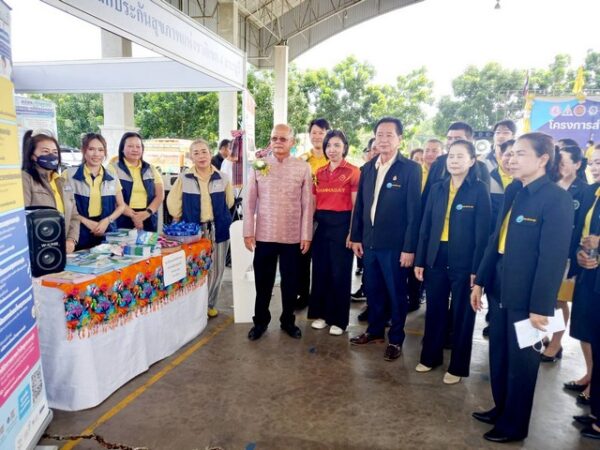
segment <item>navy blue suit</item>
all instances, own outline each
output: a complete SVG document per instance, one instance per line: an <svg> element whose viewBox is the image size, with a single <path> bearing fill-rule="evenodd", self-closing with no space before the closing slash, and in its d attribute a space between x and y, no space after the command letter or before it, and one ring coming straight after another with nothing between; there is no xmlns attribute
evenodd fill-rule
<svg viewBox="0 0 600 450"><path fill-rule="evenodd" d="M573 202L570 195L544 175L524 187L520 181L515 181L507 187L503 207L497 222L495 231L490 240L477 274L476 284L485 287L488 294L490 313L489 354L491 387L495 404L496 430L502 434L511 438L521 439L527 436L540 360L540 354L531 347L519 349L514 326L515 322L529 318L530 313L552 316L558 291L565 269L573 225ZM497 252L501 225L510 209L511 214L507 232L504 256Z"/></svg>
<svg viewBox="0 0 600 450"><path fill-rule="evenodd" d="M447 324L448 298L452 292L452 305L451 310L453 327L452 342L452 354L448 372L456 376L465 377L469 374L475 314L470 305L470 274L475 274L481 260L489 237L490 221L490 199L486 185L474 176L468 176L458 190L450 209L448 241L441 242L449 196L450 179L433 185L428 199L422 221L415 266L425 268L425 285L427 293L427 305L425 321L425 332L420 362L429 367L441 365L443 361L443 351Z"/></svg>
<svg viewBox="0 0 600 450"><path fill-rule="evenodd" d="M398 154L387 173L380 190L373 224L370 215L374 199L377 174L376 158L365 164L361 173L351 229L351 242L362 243L364 251L364 283L369 305L369 326L367 331L371 336L383 337L385 328L387 303L391 312L392 325L388 335L389 343L401 345L405 337L404 328L407 310L407 268L400 268L400 256L402 252L415 253L417 245L421 213L420 189L421 185L421 169L418 164Z"/></svg>

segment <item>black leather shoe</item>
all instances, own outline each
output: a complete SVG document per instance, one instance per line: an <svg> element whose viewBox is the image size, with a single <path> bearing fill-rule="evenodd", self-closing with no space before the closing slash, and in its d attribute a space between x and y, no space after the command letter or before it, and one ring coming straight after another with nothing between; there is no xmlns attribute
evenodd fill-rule
<svg viewBox="0 0 600 450"><path fill-rule="evenodd" d="M600 440L600 432L594 429L592 425L590 425L585 428L581 430L581 435L585 437L593 439Z"/></svg>
<svg viewBox="0 0 600 450"><path fill-rule="evenodd" d="M267 327L262 326L258 325L254 325L256 326L252 327L248 334L248 339L252 341L258 340L265 332L267 328Z"/></svg>
<svg viewBox="0 0 600 450"><path fill-rule="evenodd" d="M482 329L482 336L485 338L489 338L489 324Z"/></svg>
<svg viewBox="0 0 600 450"><path fill-rule="evenodd" d="M592 416L588 415L576 415L578 416L573 416L574 421L575 421L580 424L585 425L590 425L595 422L596 422L597 419Z"/></svg>
<svg viewBox="0 0 600 450"><path fill-rule="evenodd" d="M577 396L576 402L577 404L586 406L591 404L590 396L585 394L586 393L582 392Z"/></svg>
<svg viewBox="0 0 600 450"><path fill-rule="evenodd" d="M586 389L588 385L586 384L579 384L575 381L571 381L569 382L563 384L563 389L575 392L582 392Z"/></svg>
<svg viewBox="0 0 600 450"><path fill-rule="evenodd" d="M388 361L392 361L396 359L401 355L401 351L402 349L400 345L390 344L388 344L384 353L384 360Z"/></svg>
<svg viewBox="0 0 600 450"><path fill-rule="evenodd" d="M351 294L351 301L356 302L361 302L366 300L366 293L365 295L362 285L356 292L352 293Z"/></svg>
<svg viewBox="0 0 600 450"><path fill-rule="evenodd" d="M519 441L525 439L521 437L511 437L504 434L500 432L494 428L483 435L484 439L492 442L499 443L505 443Z"/></svg>
<svg viewBox="0 0 600 450"><path fill-rule="evenodd" d="M477 412L477 411L472 413L472 417L476 419L481 422L489 424L495 424L497 417L496 409L492 407L492 409L487 411L481 412Z"/></svg>
<svg viewBox="0 0 600 450"><path fill-rule="evenodd" d="M549 356L542 353L541 356L541 362L548 363L553 363L561 359L562 359L563 350L562 346L557 353L553 356Z"/></svg>
<svg viewBox="0 0 600 450"><path fill-rule="evenodd" d="M302 335L301 329L294 325L290 325L292 326L281 326L281 329L286 332L289 336L295 339L299 339L303 336Z"/></svg>

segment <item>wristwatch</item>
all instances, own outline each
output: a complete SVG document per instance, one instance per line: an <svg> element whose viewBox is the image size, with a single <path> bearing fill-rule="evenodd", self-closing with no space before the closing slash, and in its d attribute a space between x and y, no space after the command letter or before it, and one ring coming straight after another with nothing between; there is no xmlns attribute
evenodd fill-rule
<svg viewBox="0 0 600 450"><path fill-rule="evenodd" d="M151 215L155 214L154 213L150 208L146 208L146 209L145 211L149 213Z"/></svg>

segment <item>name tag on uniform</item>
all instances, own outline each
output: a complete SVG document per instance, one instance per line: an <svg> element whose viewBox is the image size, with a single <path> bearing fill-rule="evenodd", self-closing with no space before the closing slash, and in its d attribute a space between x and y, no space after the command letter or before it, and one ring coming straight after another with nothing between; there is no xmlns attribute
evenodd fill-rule
<svg viewBox="0 0 600 450"><path fill-rule="evenodd" d="M537 218L528 217L523 215L520 215L516 217L515 222L520 224L523 223L528 223L533 224L537 223Z"/></svg>

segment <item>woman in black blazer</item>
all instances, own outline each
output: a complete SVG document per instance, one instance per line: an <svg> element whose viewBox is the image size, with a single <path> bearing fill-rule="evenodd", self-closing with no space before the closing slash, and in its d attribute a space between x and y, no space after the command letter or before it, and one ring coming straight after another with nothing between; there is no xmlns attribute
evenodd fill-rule
<svg viewBox="0 0 600 450"><path fill-rule="evenodd" d="M577 146L566 146L557 148L558 185L569 193L572 197L575 214L579 209L585 192L588 187L585 177L585 167L583 151ZM573 296L574 278L564 277L559 291L556 309L562 312L566 325L568 322L570 313L568 303L573 300ZM550 342L541 356L541 361L546 363L555 362L562 358L562 347L561 343L564 330L553 334ZM573 258L569 265L576 264Z"/></svg>
<svg viewBox="0 0 600 450"><path fill-rule="evenodd" d="M591 425L588 416L575 416L575 420L590 425L582 434L596 434L588 437L600 438L600 379L600 303L600 271L598 267L598 238L600 234L600 146L596 146L588 162L594 182L586 191L577 215L577 219L572 241L572 250L571 259L578 262L572 265L570 275L577 274L575 290L573 301L570 333L571 337L580 340L586 363L587 373L579 380L565 383L564 387L569 390L576 391L582 391L577 400L580 404L592 404L592 414L596 419L596 431Z"/></svg>
<svg viewBox="0 0 600 450"><path fill-rule="evenodd" d="M520 137L515 143L510 161L511 173L516 180L507 187L503 207L479 268L471 296L473 310L481 310L482 291L484 286L489 298L490 318L489 351L491 388L495 407L488 411L473 413L473 418L494 425L493 429L483 435L485 439L495 442L519 441L527 437L540 358L538 351L533 347L519 348L514 323L528 319L533 327L544 331L550 316L554 316L554 306L568 256L573 224L573 203L570 195L550 180L546 173L553 163L555 152L552 137L542 133L529 133Z"/></svg>
<svg viewBox="0 0 600 450"><path fill-rule="evenodd" d="M490 198L486 184L477 179L475 172L476 150L471 142L460 140L450 145L446 165L449 176L443 181L432 186L426 205L422 221L414 271L417 279L425 282L427 301L424 338L420 361L416 368L417 372L427 372L443 363L443 353L446 330L449 294L452 294L451 310L453 327L452 353L448 370L443 379L445 384L456 384L469 373L475 313L470 306L470 289L485 248L489 235L491 211Z"/></svg>

